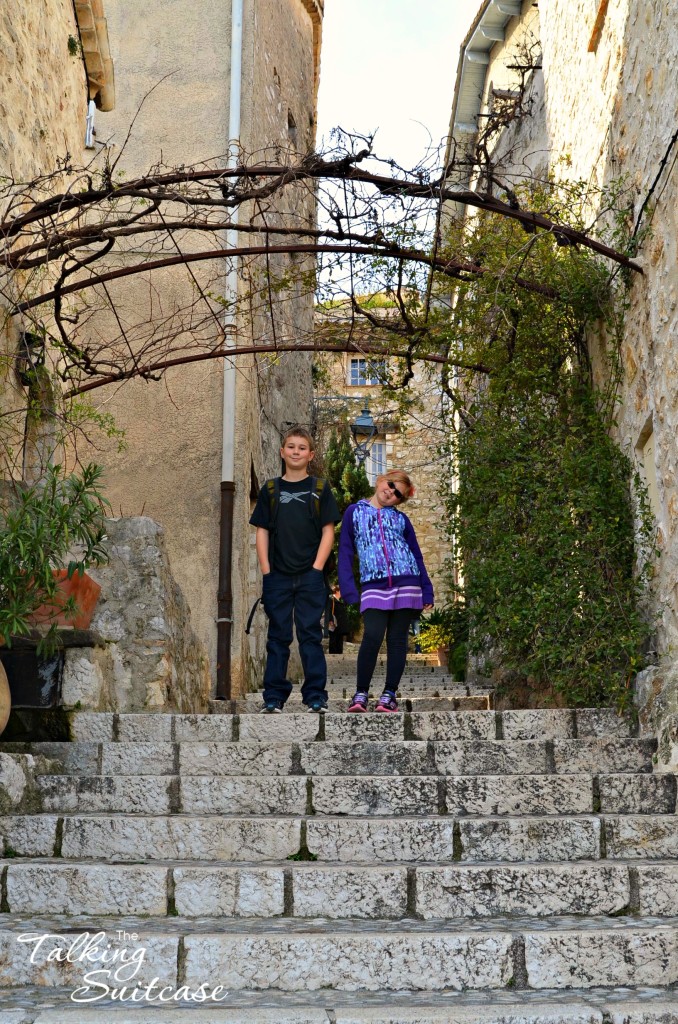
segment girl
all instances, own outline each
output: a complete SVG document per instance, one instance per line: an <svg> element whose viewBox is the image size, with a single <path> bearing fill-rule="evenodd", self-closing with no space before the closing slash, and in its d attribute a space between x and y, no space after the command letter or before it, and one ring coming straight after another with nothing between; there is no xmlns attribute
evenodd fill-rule
<svg viewBox="0 0 678 1024"><path fill-rule="evenodd" d="M375 710L381 712L397 712L396 691L405 667L410 622L423 610L433 608L433 590L413 528L407 516L396 508L415 494L410 476L400 470L392 470L378 477L372 498L350 505L344 513L339 544L338 571L340 588L345 602L355 603L359 600L364 623L364 634L357 660L357 691L349 707L348 712L366 712L370 685L384 635L387 642L386 684ZM353 574L353 562L356 552L359 558L361 594L357 591Z"/></svg>

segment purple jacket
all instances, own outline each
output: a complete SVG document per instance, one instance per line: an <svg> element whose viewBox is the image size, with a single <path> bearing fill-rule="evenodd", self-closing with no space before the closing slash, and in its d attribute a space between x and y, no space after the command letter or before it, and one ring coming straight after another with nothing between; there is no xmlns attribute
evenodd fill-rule
<svg viewBox="0 0 678 1024"><path fill-rule="evenodd" d="M392 586L420 585L424 605L433 603L433 590L411 522L406 515L394 507L377 509L365 500L349 506L344 513L339 543L338 564L339 583L343 599L351 604L360 601L353 574L353 562L357 553L359 561L361 582L386 589Z"/></svg>

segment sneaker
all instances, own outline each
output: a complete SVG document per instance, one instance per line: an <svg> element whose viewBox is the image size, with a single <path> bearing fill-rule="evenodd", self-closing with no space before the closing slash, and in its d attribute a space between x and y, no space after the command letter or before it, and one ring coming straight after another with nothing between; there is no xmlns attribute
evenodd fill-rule
<svg viewBox="0 0 678 1024"><path fill-rule="evenodd" d="M265 700L260 709L260 713L271 714L282 713L284 705L284 702L277 700Z"/></svg>
<svg viewBox="0 0 678 1024"><path fill-rule="evenodd" d="M307 706L307 710L309 713L324 714L327 710L327 700L316 700Z"/></svg>
<svg viewBox="0 0 678 1024"><path fill-rule="evenodd" d="M379 699L375 708L375 711L380 712L397 712L399 710L395 695L389 691L385 691Z"/></svg>
<svg viewBox="0 0 678 1024"><path fill-rule="evenodd" d="M356 692L347 710L350 712L364 713L367 711L368 703L368 694L363 692Z"/></svg>

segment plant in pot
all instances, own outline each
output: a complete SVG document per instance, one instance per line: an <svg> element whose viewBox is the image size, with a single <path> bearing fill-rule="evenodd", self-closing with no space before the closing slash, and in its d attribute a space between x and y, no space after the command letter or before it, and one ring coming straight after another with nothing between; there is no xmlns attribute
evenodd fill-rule
<svg viewBox="0 0 678 1024"><path fill-rule="evenodd" d="M433 653L437 655L439 665L449 666L451 674L460 679L465 678L466 655L468 635L468 621L464 602L458 601L441 610L435 609L427 616L422 616L419 642L423 653Z"/></svg>
<svg viewBox="0 0 678 1024"><path fill-rule="evenodd" d="M57 645L59 627L65 625L87 628L88 621L82 618L82 599L78 591L85 589L90 602L98 596L99 587L84 574L87 567L101 564L107 560L105 546L105 510L108 504L99 489L102 468L91 463L79 473L66 474L61 466L49 464L40 480L29 486L20 483L6 482L0 501L0 636L8 647L13 637L29 636L37 625L41 634L38 648L43 652ZM69 558L73 549L78 551L78 557Z"/></svg>

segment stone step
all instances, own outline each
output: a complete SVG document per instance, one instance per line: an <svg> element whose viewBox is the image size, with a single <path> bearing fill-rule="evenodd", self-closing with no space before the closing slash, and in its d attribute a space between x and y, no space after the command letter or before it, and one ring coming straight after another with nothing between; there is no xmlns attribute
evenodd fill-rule
<svg viewBox="0 0 678 1024"><path fill-rule="evenodd" d="M392 715L330 713L323 716L325 738L364 739L362 731L368 730L372 738L448 739L465 738L519 740L560 740L591 738L622 738L631 736L632 724L628 718L620 717L611 709L548 710L495 712L490 710L465 708L461 713L445 708L437 698L432 709L421 708L413 703L412 712ZM233 715L230 701L219 703L230 706L228 713L200 715L180 714L127 714L76 712L70 715L72 739L85 742L124 741L128 742L254 739L259 738L274 742L293 731L293 739L315 739L319 728L319 717L293 709L299 706L298 700L289 704L282 716ZM249 698L258 708L261 703L260 697ZM1 744L0 750L12 749L13 745Z"/></svg>
<svg viewBox="0 0 678 1024"><path fill-rule="evenodd" d="M45 775L37 778L38 796L31 791L30 803L43 812L116 812L129 814L214 813L344 814L348 815L393 814L511 815L612 813L629 814L671 814L676 812L676 777L660 775L608 775L604 776L512 775L433 776L413 773L422 766L399 750L392 763L398 776L369 772L361 776L324 774L310 769L355 771L359 765L317 758L314 747L300 758L307 775L299 776L299 761L290 750L257 749L245 751L243 757L220 760L217 772L209 772L209 760L193 763L184 775L100 775Z"/></svg>
<svg viewBox="0 0 678 1024"><path fill-rule="evenodd" d="M140 865L70 862L54 860L0 862L4 911L15 914L57 913L69 917L85 915L129 915L244 918L413 919L429 920L503 917L604 916L640 915L660 917L678 917L678 865L671 861L633 864L591 862L570 864L470 865L333 865L287 861L269 865L204 865L193 862Z"/></svg>
<svg viewBox="0 0 678 1024"><path fill-rule="evenodd" d="M418 692L412 695L399 695L400 712L415 711L431 711L444 710L465 712L476 711L491 711L494 706L493 696L490 692L474 695L450 695L450 691L440 691L441 697L432 693L427 696ZM210 702L210 715L229 713L250 714L261 712L262 695L249 695L231 702ZM337 692L330 693L327 708L330 713L346 713L354 690L353 686L343 688ZM306 710L300 699L293 696L286 703L284 713L301 709ZM381 688L371 695L370 709L367 714L371 716ZM217 706L225 704L230 705L226 708Z"/></svg>
<svg viewBox="0 0 678 1024"><path fill-rule="evenodd" d="M23 985L82 987L85 974L92 970L92 945L86 961L63 953L76 948L84 933L111 956L124 949L134 968L134 985L186 985L197 990L203 984L219 985L228 993L252 989L303 993L319 989L370 992L512 991L517 986L540 990L629 986L667 989L678 982L678 920L602 918L498 919L472 922L371 922L335 921L310 924L288 918L262 921L189 920L179 917L154 920L139 918L76 918L66 934L61 934L62 919L1 914L0 919L0 987ZM64 958L48 955L57 947Z"/></svg>
<svg viewBox="0 0 678 1024"><path fill-rule="evenodd" d="M595 990L521 992L517 991L487 994L446 992L442 994L363 992L308 992L301 995L277 992L273 1000L265 993L242 990L227 996L228 1009L215 1003L206 1009L191 1005L181 1009L172 1004L161 1009L139 1005L132 1007L109 1001L93 1006L74 1006L68 989L50 989L48 1007L39 1007L45 1000L44 991L33 988L12 1000L26 1006L25 1010L2 1010L8 999L0 993L0 1024L678 1024L678 1005L665 991L645 989L632 997L626 989L619 992Z"/></svg>
<svg viewBox="0 0 678 1024"><path fill-rule="evenodd" d="M402 741L354 740L315 742L316 719L296 737L296 729L276 715L253 719L240 741L223 743L119 742L62 746L64 772L93 775L237 774L240 764L261 758L262 773L278 774L290 772L312 775L336 774L401 775L432 774L458 775L537 774L651 774L656 741L647 739L517 740ZM55 745L40 745L40 751L49 751L51 760L59 756ZM347 725L346 733L359 732L359 728ZM300 719L305 728L307 718Z"/></svg>
<svg viewBox="0 0 678 1024"><path fill-rule="evenodd" d="M195 861L260 863L309 856L320 862L351 864L430 863L435 864L661 860L678 858L678 815L617 816L602 815L498 817L406 816L395 817L314 815L310 817L211 815L197 813L168 815L68 814L8 815L0 818L0 838L5 858L59 857L68 860L107 860L111 862Z"/></svg>

